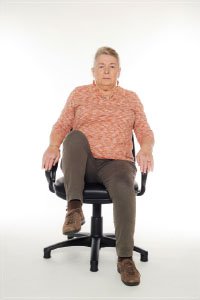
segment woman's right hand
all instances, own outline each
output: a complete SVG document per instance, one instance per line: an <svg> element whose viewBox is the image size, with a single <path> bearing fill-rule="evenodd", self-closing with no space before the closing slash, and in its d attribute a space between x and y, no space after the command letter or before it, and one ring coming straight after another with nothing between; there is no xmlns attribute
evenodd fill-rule
<svg viewBox="0 0 200 300"><path fill-rule="evenodd" d="M50 145L46 150L43 155L42 164L42 168L44 168L46 170L50 170L54 164L55 165L59 160L60 156L60 150L58 146Z"/></svg>

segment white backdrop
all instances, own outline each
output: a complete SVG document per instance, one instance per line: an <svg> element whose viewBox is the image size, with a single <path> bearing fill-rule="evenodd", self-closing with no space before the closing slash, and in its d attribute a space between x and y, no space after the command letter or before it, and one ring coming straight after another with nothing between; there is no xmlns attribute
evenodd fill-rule
<svg viewBox="0 0 200 300"><path fill-rule="evenodd" d="M1 43L0 49L1 113L1 195L1 218L4 222L4 229L12 231L13 225L21 227L26 231L50 226L45 220L46 215L51 215L54 220L62 224L65 204L48 191L41 164L42 155L48 144L51 127L58 117L71 90L76 86L92 82L91 68L94 54L98 47L109 46L117 50L121 58L121 71L120 86L133 90L138 94L143 104L150 124L155 134L156 145L154 149L155 167L154 172L149 174L147 184L147 192L142 198L137 200L138 206L136 238L140 239L140 234L144 234L144 239L159 241L160 235L170 238L182 237L188 241L192 239L195 247L200 247L199 233L200 229L199 206L199 109L200 91L199 86L200 54L200 1L125 1L94 2L86 1L29 1L1 1L0 27ZM105 226L110 226L111 207L105 207ZM54 224L50 225L55 229Z"/></svg>

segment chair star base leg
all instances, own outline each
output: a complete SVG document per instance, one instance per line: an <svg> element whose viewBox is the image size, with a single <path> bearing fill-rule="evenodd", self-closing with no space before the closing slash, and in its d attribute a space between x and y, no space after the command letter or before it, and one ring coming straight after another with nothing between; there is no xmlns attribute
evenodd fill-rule
<svg viewBox="0 0 200 300"><path fill-rule="evenodd" d="M148 251L142 249L138 247L134 246L133 250L136 252L140 253L140 260L143 262L147 262L148 260Z"/></svg>

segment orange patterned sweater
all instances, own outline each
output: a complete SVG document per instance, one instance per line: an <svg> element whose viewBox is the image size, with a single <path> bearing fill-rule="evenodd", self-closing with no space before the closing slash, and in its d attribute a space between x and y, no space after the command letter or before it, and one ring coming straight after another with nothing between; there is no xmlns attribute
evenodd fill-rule
<svg viewBox="0 0 200 300"><path fill-rule="evenodd" d="M69 96L60 116L57 121L53 126L52 133L57 135L60 139L60 144L62 143L65 137L70 131L72 129L79 130L85 134L88 140L92 154L95 158L104 159L116 159L134 161L132 153L132 130L133 130L140 145L144 136L153 136L153 133L149 125L140 100L134 92L124 89L121 87L115 87L114 91L111 97L108 99L102 96L99 89L95 85L91 84L78 87L73 90Z"/></svg>

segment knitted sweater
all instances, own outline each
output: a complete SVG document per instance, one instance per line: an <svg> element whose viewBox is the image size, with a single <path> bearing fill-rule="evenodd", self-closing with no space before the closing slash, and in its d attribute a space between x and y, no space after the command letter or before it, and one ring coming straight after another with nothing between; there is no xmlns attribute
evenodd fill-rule
<svg viewBox="0 0 200 300"><path fill-rule="evenodd" d="M77 87L73 90L69 96L59 118L52 128L52 132L58 136L61 144L71 129L75 130L79 130L84 133L88 140L93 157L101 159L116 159L134 161L132 153L132 130L133 130L140 145L143 137L149 136L153 137L153 133L149 125L140 100L135 93L118 86L114 89L113 93L109 99L104 98L99 89L95 86L91 84Z"/></svg>

